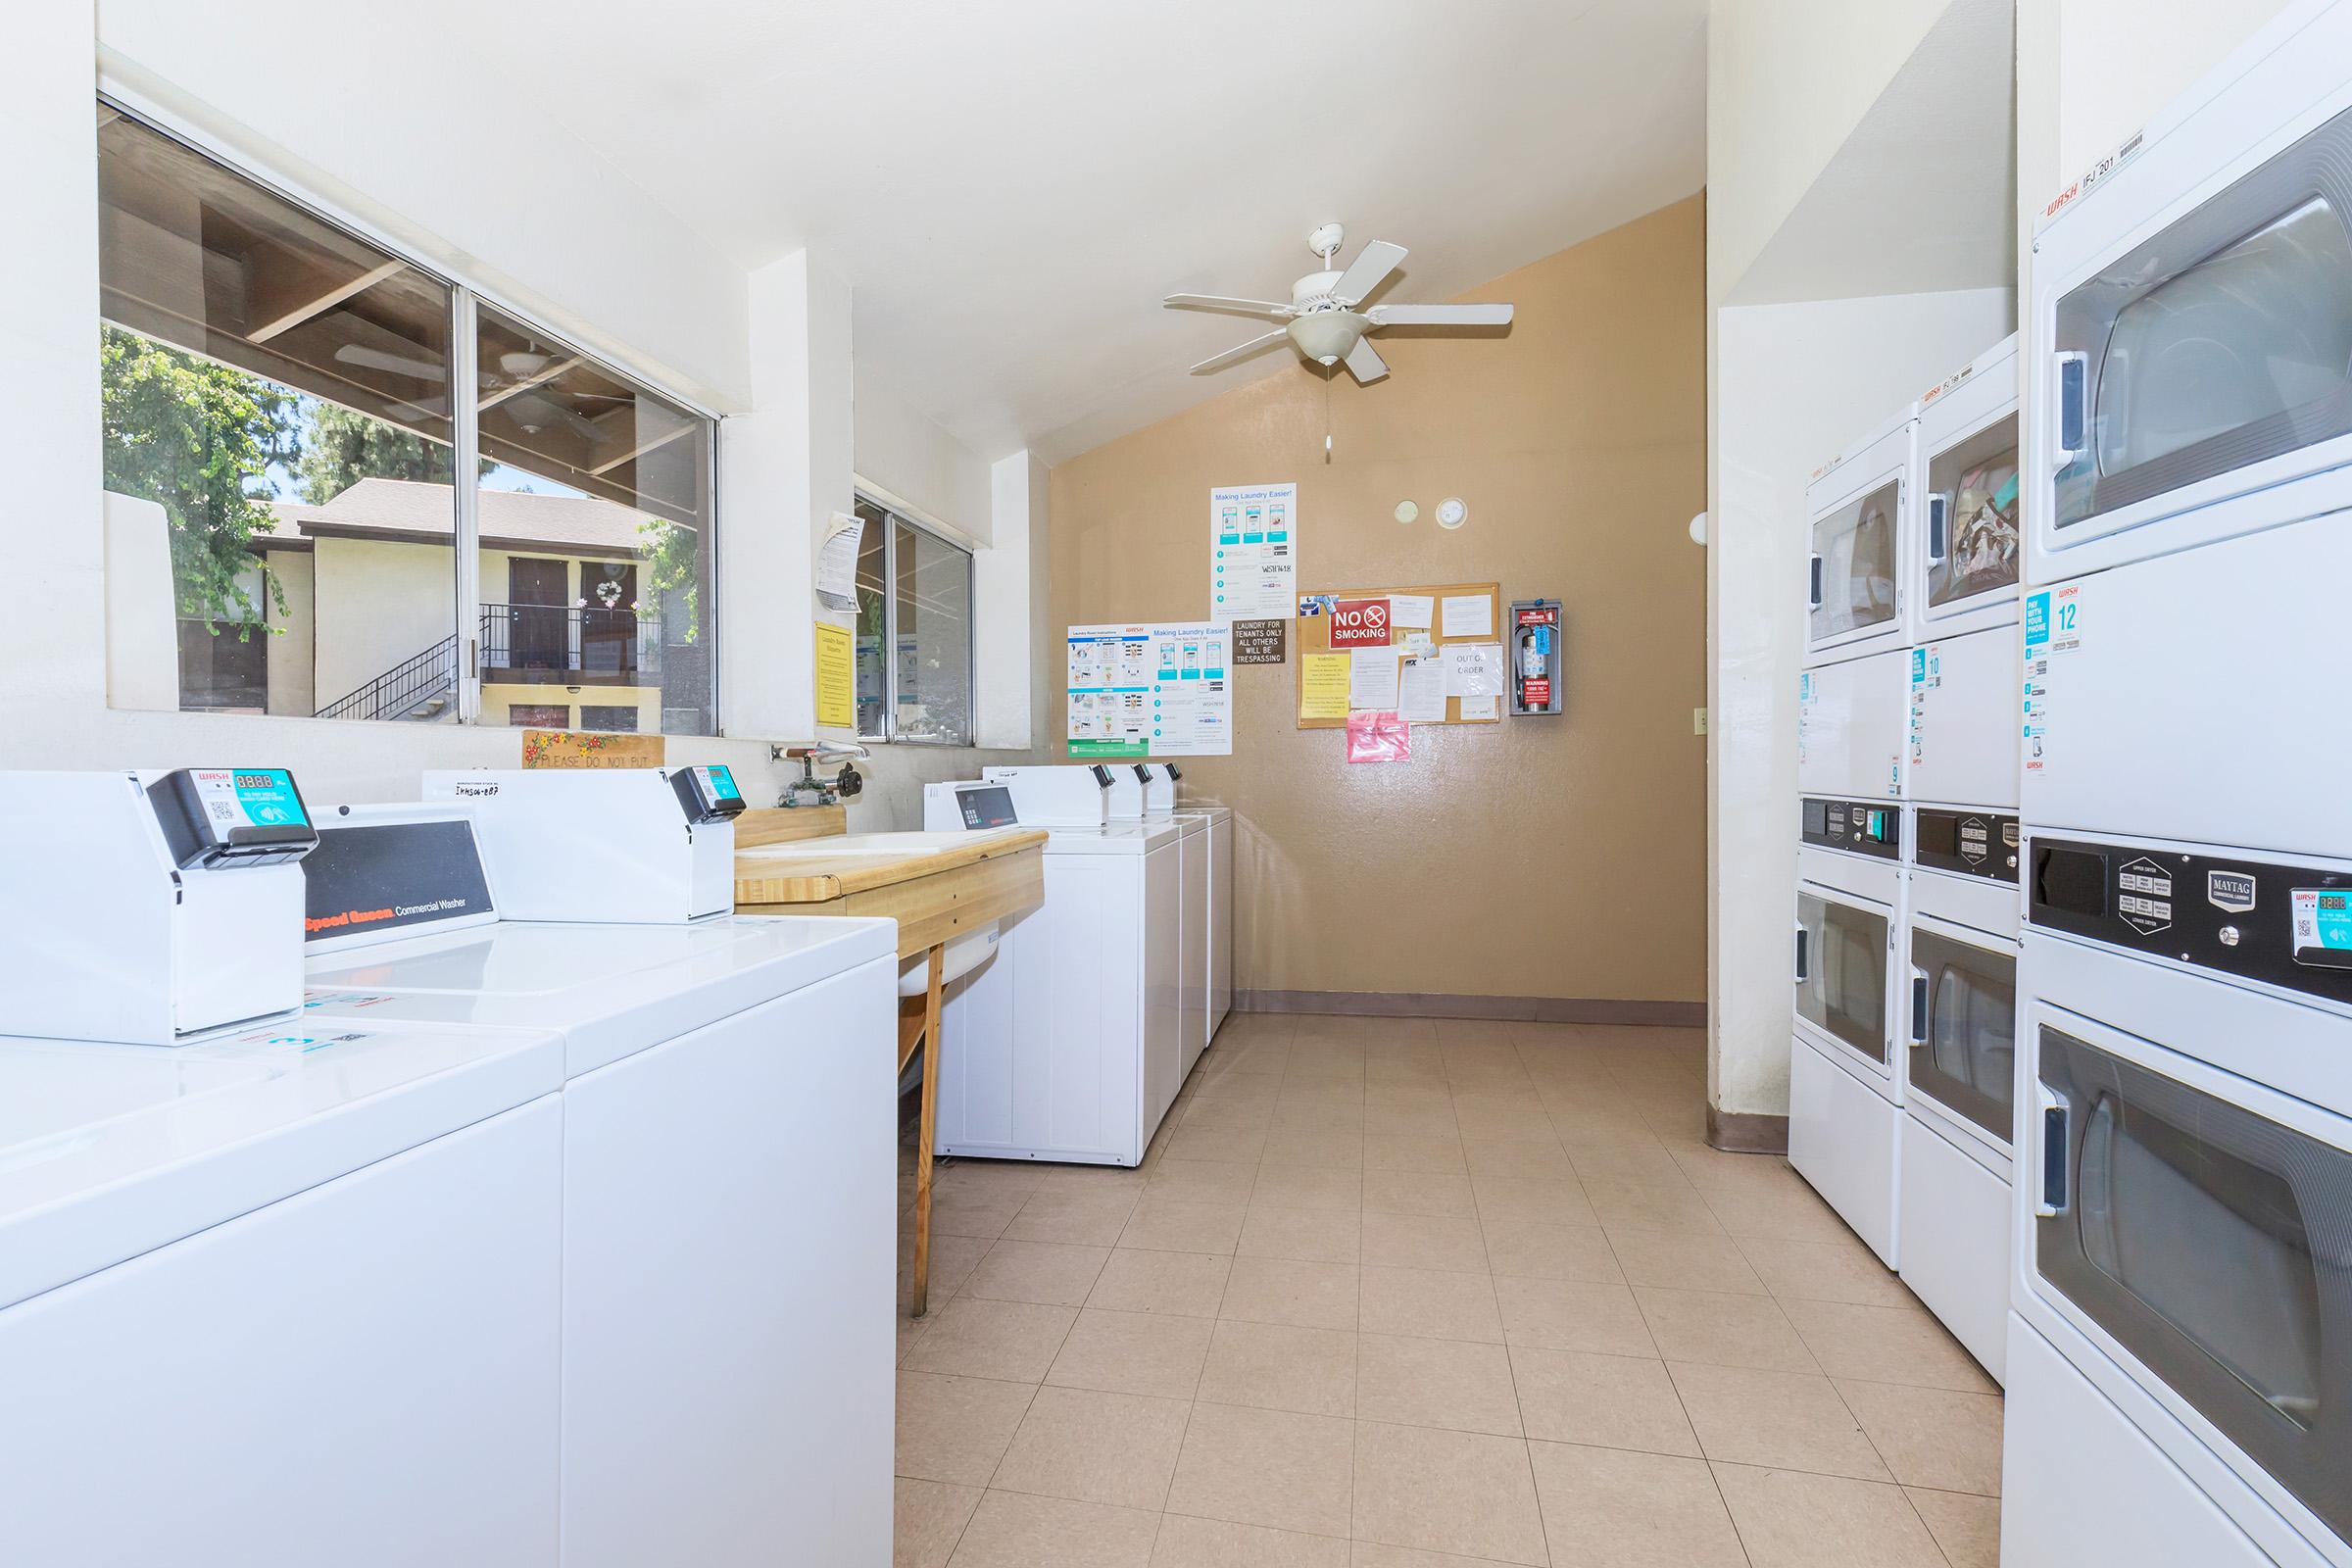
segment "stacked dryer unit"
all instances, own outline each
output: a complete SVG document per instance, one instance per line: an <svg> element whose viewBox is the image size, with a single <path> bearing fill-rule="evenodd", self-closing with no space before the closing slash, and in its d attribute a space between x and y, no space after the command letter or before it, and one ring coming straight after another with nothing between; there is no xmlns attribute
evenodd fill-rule
<svg viewBox="0 0 2352 1568"><path fill-rule="evenodd" d="M2018 1229L2009 1336L2002 1562L2013 1565L2120 1561L2156 1567L2352 1564L2352 810L2341 620L2352 557L2352 7L2296 4L2060 203L2036 239L2027 453L2023 811L2028 902L2021 992Z"/></svg>
<svg viewBox="0 0 2352 1568"><path fill-rule="evenodd" d="M1906 909L1901 973L1906 1004L1901 1048L1905 1122L1900 1143L1898 1197L1899 1268L1905 1282L1997 1380L2004 1362L2011 1234L2014 1045L2020 895L2018 600L2020 454L2016 344L2013 336L1930 392L1920 404L1908 609L1911 628Z"/></svg>
<svg viewBox="0 0 2352 1568"><path fill-rule="evenodd" d="M1794 1004L1790 1075L1789 1160L1890 1268L1897 1264L1896 1200L1901 1127L1901 1063L1894 1054L1895 945L1902 917L1901 808L1906 761L1909 649L1902 601L1910 551L1903 520L1911 492L1915 416L1908 409L1816 474L1808 491L1811 542L1805 668L1800 677L1798 773L1801 808L1793 953Z"/></svg>

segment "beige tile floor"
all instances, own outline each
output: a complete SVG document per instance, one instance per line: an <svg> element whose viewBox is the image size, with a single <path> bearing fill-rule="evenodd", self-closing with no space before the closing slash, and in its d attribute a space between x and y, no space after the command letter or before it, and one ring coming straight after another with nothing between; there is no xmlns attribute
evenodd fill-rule
<svg viewBox="0 0 2352 1568"><path fill-rule="evenodd" d="M1726 1155L1703 1145L1703 1045L1695 1030L1235 1014L1199 1065L1140 1170L958 1161L939 1170L930 1313L900 1325L897 1563L903 1568L1456 1568L1488 1562L1578 1568L1978 1568L1996 1560L2001 1403L1993 1384L1779 1157Z"/></svg>

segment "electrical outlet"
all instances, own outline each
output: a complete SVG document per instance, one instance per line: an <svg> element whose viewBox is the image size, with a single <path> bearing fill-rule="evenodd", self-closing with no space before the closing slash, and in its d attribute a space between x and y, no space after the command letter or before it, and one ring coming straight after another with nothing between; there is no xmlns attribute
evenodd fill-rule
<svg viewBox="0 0 2352 1568"><path fill-rule="evenodd" d="M1703 736L1708 733L1708 710L1704 707L1697 707L1692 710L1691 716L1692 734Z"/></svg>

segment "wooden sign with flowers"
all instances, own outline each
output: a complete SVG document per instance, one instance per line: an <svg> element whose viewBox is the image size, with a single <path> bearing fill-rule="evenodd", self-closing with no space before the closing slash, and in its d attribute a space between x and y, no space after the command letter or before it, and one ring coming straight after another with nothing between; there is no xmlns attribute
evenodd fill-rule
<svg viewBox="0 0 2352 1568"><path fill-rule="evenodd" d="M578 732L527 729L522 731L521 765L526 768L560 768L592 769L659 767L665 763L664 738L659 735Z"/></svg>

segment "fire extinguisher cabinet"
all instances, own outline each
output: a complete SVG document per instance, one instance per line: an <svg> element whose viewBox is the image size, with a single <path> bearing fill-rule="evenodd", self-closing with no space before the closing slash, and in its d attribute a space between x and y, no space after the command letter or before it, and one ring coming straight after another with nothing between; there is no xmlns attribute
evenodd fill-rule
<svg viewBox="0 0 2352 1568"><path fill-rule="evenodd" d="M1510 608L1508 660L1510 664L1509 710L1513 716L1561 713L1562 607L1557 600L1538 599L1513 601Z"/></svg>

